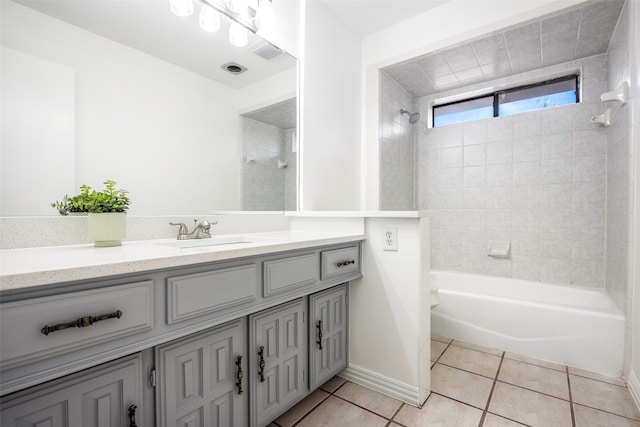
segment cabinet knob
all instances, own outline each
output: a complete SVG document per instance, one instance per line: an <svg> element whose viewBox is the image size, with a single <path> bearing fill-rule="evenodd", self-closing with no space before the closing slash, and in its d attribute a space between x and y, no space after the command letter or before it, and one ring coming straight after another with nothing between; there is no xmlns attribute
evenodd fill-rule
<svg viewBox="0 0 640 427"><path fill-rule="evenodd" d="M259 373L260 377L260 382L265 382L264 371L266 364L264 358L264 346L260 346L259 349L258 354L260 357L259 365L260 369Z"/></svg>
<svg viewBox="0 0 640 427"><path fill-rule="evenodd" d="M238 389L237 394L240 395L243 393L242 384L242 380L244 376L243 373L241 364L242 360L242 356L238 355L239 356L236 356L237 376L237 380L236 385Z"/></svg>
<svg viewBox="0 0 640 427"><path fill-rule="evenodd" d="M347 260L345 261L339 262L335 265L337 265L337 267L347 266L351 264L355 264L355 260Z"/></svg>
<svg viewBox="0 0 640 427"><path fill-rule="evenodd" d="M131 405L128 409L128 414L130 425L129 427L137 427L136 421L135 419L135 415L137 407L136 405Z"/></svg>
<svg viewBox="0 0 640 427"><path fill-rule="evenodd" d="M322 344L323 334L322 329L323 331L322 324L323 324L322 320L319 320L316 327L317 327L318 331L318 339L317 343L319 346L319 350L321 350L323 349Z"/></svg>

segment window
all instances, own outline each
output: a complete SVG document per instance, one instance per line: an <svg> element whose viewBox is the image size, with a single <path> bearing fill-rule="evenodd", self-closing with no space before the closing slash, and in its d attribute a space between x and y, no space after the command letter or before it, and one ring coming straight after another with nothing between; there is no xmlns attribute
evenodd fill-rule
<svg viewBox="0 0 640 427"><path fill-rule="evenodd" d="M503 116L574 103L578 103L578 75L572 75L539 83L508 89L469 99L441 105L433 106L433 127L473 121L493 117Z"/></svg>

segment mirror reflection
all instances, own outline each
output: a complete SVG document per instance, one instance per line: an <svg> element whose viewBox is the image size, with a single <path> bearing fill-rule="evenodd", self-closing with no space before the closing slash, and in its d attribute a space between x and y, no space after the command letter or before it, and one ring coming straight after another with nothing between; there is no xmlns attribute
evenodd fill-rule
<svg viewBox="0 0 640 427"><path fill-rule="evenodd" d="M190 17L178 17L172 13L168 1L75 0L3 0L1 17L2 163L0 212L2 216L57 215L49 203L77 193L82 183L99 188L109 178L130 192L132 215L205 214L214 211L256 210L296 210L297 184L297 60L249 31L246 48L229 44L229 19L222 15L220 30L212 34L199 26L199 1Z"/></svg>

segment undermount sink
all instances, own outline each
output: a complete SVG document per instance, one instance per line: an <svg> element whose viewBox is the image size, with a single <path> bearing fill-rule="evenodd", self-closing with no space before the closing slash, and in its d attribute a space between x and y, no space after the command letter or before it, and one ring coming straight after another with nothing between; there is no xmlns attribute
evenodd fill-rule
<svg viewBox="0 0 640 427"><path fill-rule="evenodd" d="M218 237L199 239L179 240L167 242L158 243L158 245L174 247L187 249L188 248L205 248L226 245L233 245L257 243L261 243L280 240L276 238L260 236L222 236Z"/></svg>

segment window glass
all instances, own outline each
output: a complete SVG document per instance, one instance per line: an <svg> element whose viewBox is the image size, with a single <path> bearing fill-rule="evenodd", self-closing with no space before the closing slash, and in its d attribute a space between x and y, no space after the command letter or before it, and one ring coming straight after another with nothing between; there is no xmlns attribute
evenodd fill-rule
<svg viewBox="0 0 640 427"><path fill-rule="evenodd" d="M553 80L492 93L486 96L433 107L433 127L468 122L488 118L509 115L569 104L578 103L578 75L573 75Z"/></svg>
<svg viewBox="0 0 640 427"><path fill-rule="evenodd" d="M524 89L515 90L504 93L498 95L499 110L498 115L502 116L541 109L563 105L577 103L576 79L572 79L553 83L541 85Z"/></svg>
<svg viewBox="0 0 640 427"><path fill-rule="evenodd" d="M493 117L493 96L490 96L482 98L454 103L433 108L434 127L467 122Z"/></svg>

